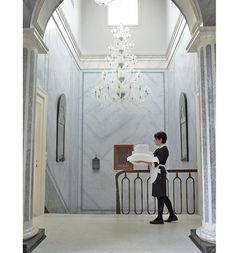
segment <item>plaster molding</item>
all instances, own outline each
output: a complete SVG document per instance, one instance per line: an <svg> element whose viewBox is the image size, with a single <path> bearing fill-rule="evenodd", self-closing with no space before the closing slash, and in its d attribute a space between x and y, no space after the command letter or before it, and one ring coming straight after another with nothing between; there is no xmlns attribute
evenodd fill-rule
<svg viewBox="0 0 236 253"><path fill-rule="evenodd" d="M193 35L186 49L189 52L196 52L202 47L204 47L208 45L209 44L215 44L216 42L216 27L214 26L207 26L203 27L199 27Z"/></svg>
<svg viewBox="0 0 236 253"><path fill-rule="evenodd" d="M32 27L33 28L24 28L23 31L23 47L26 48L30 48L35 49L37 50L39 54L47 54L48 50L48 49L42 38L36 29Z"/></svg>
<svg viewBox="0 0 236 253"><path fill-rule="evenodd" d="M58 7L53 14L52 17L58 29L67 45L79 68L81 68L81 62L80 64L81 58L81 52L77 44L70 28L69 27L68 23L60 7Z"/></svg>
<svg viewBox="0 0 236 253"><path fill-rule="evenodd" d="M186 25L187 24L185 19L183 15L181 14L180 14L177 22L173 32L172 35L172 37L169 43L169 47L168 45L166 56L167 64L166 68L168 67L173 56L175 52L175 50L182 35Z"/></svg>
<svg viewBox="0 0 236 253"><path fill-rule="evenodd" d="M183 0L172 0L180 10L183 15L184 15L189 27L190 31L191 34L195 34L194 33L198 27L202 25L202 19L200 10L196 0L187 0L189 1Z"/></svg>
<svg viewBox="0 0 236 253"><path fill-rule="evenodd" d="M95 55L83 54L77 42L76 41L61 7L59 6L53 15L53 19L62 36L65 41L75 60L80 69L105 69L105 60L106 55ZM136 54L138 62L137 61L136 68L159 69L166 69L168 66L171 60L184 29L186 25L186 22L182 14L180 14L172 35L171 39L168 46L165 54L159 54L144 55Z"/></svg>

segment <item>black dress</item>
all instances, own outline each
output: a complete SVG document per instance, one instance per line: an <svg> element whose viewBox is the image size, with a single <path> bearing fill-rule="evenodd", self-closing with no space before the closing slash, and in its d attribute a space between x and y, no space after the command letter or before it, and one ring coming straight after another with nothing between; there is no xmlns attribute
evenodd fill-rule
<svg viewBox="0 0 236 253"><path fill-rule="evenodd" d="M156 180L153 182L152 187L152 196L155 197L165 197L166 195L166 172L165 167L164 167L160 165L159 168L161 171L161 173L158 173ZM168 147L164 146L160 148L159 148L154 152L154 156L158 158L159 162L160 163L156 163L155 161L155 167L156 167L160 164L166 165L165 164L169 155Z"/></svg>

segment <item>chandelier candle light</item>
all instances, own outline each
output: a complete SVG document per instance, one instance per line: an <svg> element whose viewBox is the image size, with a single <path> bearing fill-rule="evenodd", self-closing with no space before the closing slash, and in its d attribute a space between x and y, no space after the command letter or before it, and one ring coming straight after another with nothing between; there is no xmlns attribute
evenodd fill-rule
<svg viewBox="0 0 236 253"><path fill-rule="evenodd" d="M118 102L129 101L134 103L138 103L143 102L150 93L150 88L137 83L141 76L141 73L135 71L134 67L137 62L136 56L131 52L135 45L133 42L130 42L130 38L131 36L129 27L125 27L121 24L120 26L111 30L114 38L114 42L113 45L108 47L109 55L105 59L107 66L102 74L102 81L106 85L94 87L93 93L97 99L101 102Z"/></svg>

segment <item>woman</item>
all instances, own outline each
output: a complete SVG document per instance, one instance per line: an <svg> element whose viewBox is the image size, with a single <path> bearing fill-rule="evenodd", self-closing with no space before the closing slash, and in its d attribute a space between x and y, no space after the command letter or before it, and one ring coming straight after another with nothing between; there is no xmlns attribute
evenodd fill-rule
<svg viewBox="0 0 236 253"><path fill-rule="evenodd" d="M157 197L158 201L158 214L157 218L152 221L150 221L150 224L164 224L163 218L163 214L164 204L167 206L169 213L169 218L164 222L168 222L177 221L178 219L173 210L171 202L167 196L166 193L166 171L165 166L169 153L167 146L166 147L167 136L165 132L159 132L154 135L154 143L159 147L155 150L154 155L157 159L158 162L152 163L147 163L152 166L151 169L151 173L153 169L153 171L157 171L156 175L152 184L152 195L153 197Z"/></svg>

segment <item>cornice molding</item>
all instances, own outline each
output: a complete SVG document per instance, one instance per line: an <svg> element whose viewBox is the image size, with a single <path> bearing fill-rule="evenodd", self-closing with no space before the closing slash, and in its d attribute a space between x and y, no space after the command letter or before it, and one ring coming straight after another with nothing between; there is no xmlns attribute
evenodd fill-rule
<svg viewBox="0 0 236 253"><path fill-rule="evenodd" d="M172 35L171 39L168 46L166 55L167 61L167 67L168 67L173 56L175 52L177 46L179 42L185 28L187 24L185 19L183 15L181 14L180 14L177 22L173 32Z"/></svg>
<svg viewBox="0 0 236 253"><path fill-rule="evenodd" d="M42 38L36 29L32 27L33 28L24 28L23 31L23 47L26 48L33 48L37 50L39 54L47 54L48 50L48 49Z"/></svg>
<svg viewBox="0 0 236 253"><path fill-rule="evenodd" d="M67 21L60 7L58 7L53 14L52 17L56 25L62 36L73 56L79 68L81 68L80 62L81 60L81 52L76 41L74 37Z"/></svg>
<svg viewBox="0 0 236 253"><path fill-rule="evenodd" d="M193 35L186 49L189 52L197 52L200 48L208 45L209 44L215 44L216 42L216 27L214 26L206 26L204 27L199 27Z"/></svg>
<svg viewBox="0 0 236 253"><path fill-rule="evenodd" d="M66 18L61 7L58 7L56 11L55 11L53 15L53 19L56 25L65 41L73 56L76 62L80 69L103 69L105 66L105 60L106 55L86 55L82 53L76 40L73 34ZM136 54L137 60L136 68L162 69L166 69L170 62L175 51L175 49L180 39L186 24L186 22L182 14L180 14L174 29L172 36L165 54L161 55L153 54L149 55L144 55Z"/></svg>

